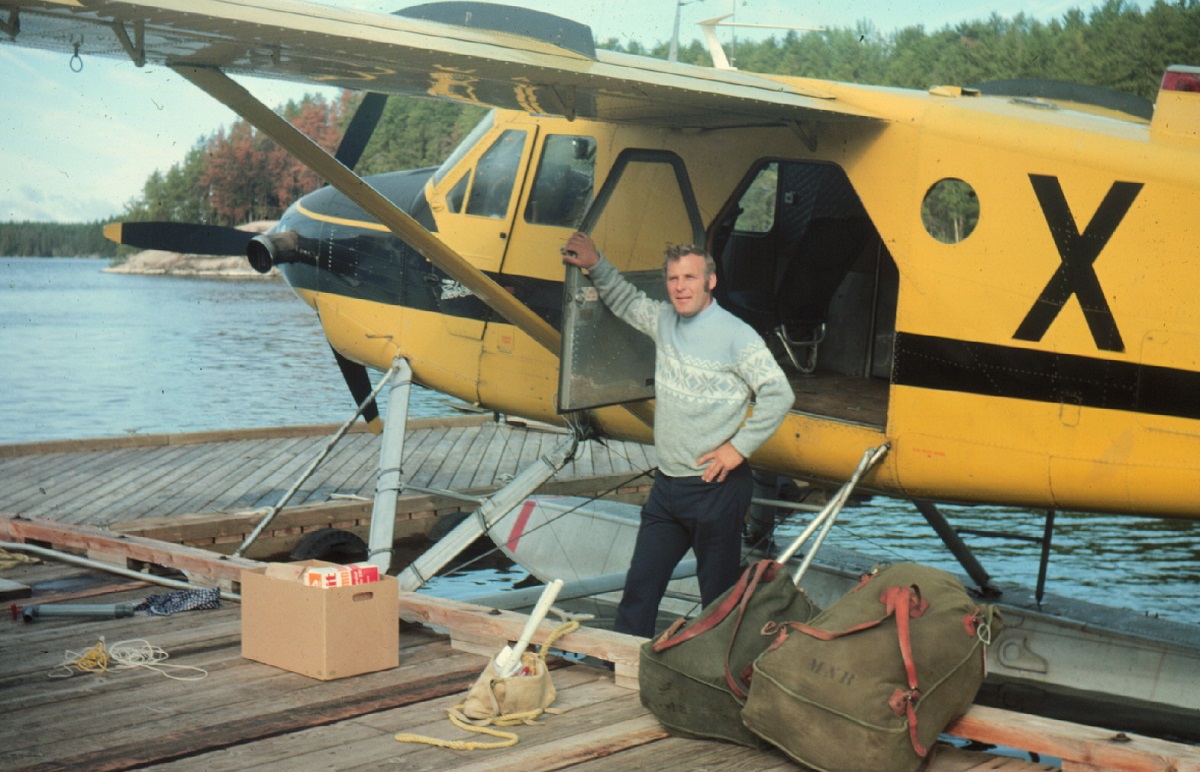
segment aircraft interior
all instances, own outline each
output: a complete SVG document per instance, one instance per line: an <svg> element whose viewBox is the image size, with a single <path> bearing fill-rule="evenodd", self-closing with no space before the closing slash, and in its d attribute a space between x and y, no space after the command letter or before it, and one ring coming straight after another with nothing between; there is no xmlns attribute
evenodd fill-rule
<svg viewBox="0 0 1200 772"><path fill-rule="evenodd" d="M832 164L775 160L762 163L748 176L748 181L713 233L712 245L718 264L717 300L760 332L788 375L796 395L795 410L881 427L885 425L898 287L898 270L842 168Z"/></svg>

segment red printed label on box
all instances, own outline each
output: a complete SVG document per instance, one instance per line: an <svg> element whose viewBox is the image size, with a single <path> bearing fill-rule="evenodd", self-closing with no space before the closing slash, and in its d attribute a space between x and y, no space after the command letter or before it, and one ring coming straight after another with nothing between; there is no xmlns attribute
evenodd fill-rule
<svg viewBox="0 0 1200 772"><path fill-rule="evenodd" d="M330 566L317 566L306 568L303 577L303 581L306 585L324 588L332 588L365 584L379 581L379 568L373 564L367 563L357 563L348 565Z"/></svg>

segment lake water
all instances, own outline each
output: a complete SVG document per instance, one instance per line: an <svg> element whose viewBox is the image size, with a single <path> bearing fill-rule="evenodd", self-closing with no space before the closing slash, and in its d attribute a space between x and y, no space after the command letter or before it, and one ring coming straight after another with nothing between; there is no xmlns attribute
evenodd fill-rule
<svg viewBox="0 0 1200 772"><path fill-rule="evenodd" d="M80 259L0 258L0 395L0 443L346 421L356 409L313 311L281 281L204 279L103 273L106 261ZM417 388L410 401L413 414L424 416L450 412L443 395Z"/></svg>
<svg viewBox="0 0 1200 772"><path fill-rule="evenodd" d="M354 407L313 312L282 282L221 280L105 274L103 261L74 259L0 259L0 443L316 423L340 423L348 418ZM1057 518L1047 584L1048 592L1132 608L1177 621L1200 624L1200 523L1060 513ZM873 499L866 505L846 509L829 542L890 560L910 559L957 571L957 565L910 504ZM1006 538L966 537L989 573L999 581L1035 584L1040 548L1029 542ZM948 507L944 510L957 527L1007 531L1030 537L1042 536L1042 515L1018 510ZM459 595L522 578L524 573L490 569L470 573ZM416 416L452 414L443 395L416 388L411 409Z"/></svg>

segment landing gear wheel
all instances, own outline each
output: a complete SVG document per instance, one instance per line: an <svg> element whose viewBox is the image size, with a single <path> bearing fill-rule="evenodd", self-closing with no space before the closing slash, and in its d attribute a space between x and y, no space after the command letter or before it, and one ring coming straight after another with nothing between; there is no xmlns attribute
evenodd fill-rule
<svg viewBox="0 0 1200 772"><path fill-rule="evenodd" d="M358 536L348 531L328 528L312 532L303 537L290 554L290 560L294 561L314 559L341 564L366 561L368 555L368 545Z"/></svg>

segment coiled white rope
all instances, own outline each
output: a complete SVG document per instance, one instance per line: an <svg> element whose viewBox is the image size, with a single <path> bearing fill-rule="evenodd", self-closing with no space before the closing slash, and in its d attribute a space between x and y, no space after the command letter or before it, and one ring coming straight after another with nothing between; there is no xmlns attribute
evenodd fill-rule
<svg viewBox="0 0 1200 772"><path fill-rule="evenodd" d="M203 668L164 662L170 656L165 650L141 638L117 642L106 648L105 640L102 636L98 643L84 653L66 650L64 661L55 669L46 674L52 678L70 678L78 672L103 672L143 668L151 670L173 680L196 681L204 678L209 674Z"/></svg>

